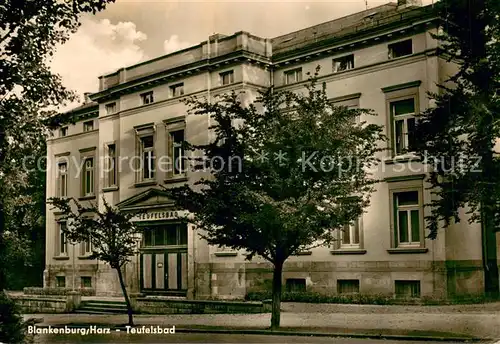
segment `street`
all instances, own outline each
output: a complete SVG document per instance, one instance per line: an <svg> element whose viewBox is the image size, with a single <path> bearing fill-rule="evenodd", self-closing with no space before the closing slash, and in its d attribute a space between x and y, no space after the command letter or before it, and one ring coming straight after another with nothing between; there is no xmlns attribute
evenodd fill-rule
<svg viewBox="0 0 500 344"><path fill-rule="evenodd" d="M92 335L40 335L36 337L35 343L39 344L58 343L325 343L346 344L369 343L392 344L412 343L421 344L422 341L382 340L372 339L346 338L324 337L286 336L259 335L247 334L221 334L199 333L182 333L158 335L150 334L128 334L124 332L111 332L110 334ZM426 341L426 343L436 343L445 344L454 342L432 341Z"/></svg>

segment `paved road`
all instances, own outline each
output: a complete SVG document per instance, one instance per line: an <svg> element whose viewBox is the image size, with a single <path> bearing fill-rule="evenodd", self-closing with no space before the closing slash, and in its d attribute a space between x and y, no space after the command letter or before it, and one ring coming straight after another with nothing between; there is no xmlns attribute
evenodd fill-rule
<svg viewBox="0 0 500 344"><path fill-rule="evenodd" d="M319 343L350 344L366 344L370 343L381 344L400 344L404 343L417 344L422 344L422 341L403 341L387 340L344 338L320 337L288 336L255 335L251 334L247 335L243 334L214 334L192 333L181 333L161 335L133 334L128 334L124 332L98 335L39 335L34 343L41 344L64 343L303 343ZM427 341L424 343L437 344L450 344L454 342L437 342Z"/></svg>

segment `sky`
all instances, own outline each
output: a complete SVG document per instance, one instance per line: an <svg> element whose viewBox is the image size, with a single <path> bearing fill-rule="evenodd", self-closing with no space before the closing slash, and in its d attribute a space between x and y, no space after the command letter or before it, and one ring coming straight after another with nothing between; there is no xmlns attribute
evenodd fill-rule
<svg viewBox="0 0 500 344"><path fill-rule="evenodd" d="M93 16L89 15L82 17L80 29L63 45L58 48L51 62L52 71L61 75L64 85L81 95L85 92L96 92L98 88L98 77L109 72L194 45L206 40L210 34L219 33L228 35L243 30L264 38L271 38L347 15L390 2L390 0L315 0L305 1L293 0L283 1L273 0L264 2L249 0L245 1L229 0L214 1L144 0L117 0L103 11ZM423 4L429 4L434 0L423 0ZM72 103L64 108L77 105Z"/></svg>

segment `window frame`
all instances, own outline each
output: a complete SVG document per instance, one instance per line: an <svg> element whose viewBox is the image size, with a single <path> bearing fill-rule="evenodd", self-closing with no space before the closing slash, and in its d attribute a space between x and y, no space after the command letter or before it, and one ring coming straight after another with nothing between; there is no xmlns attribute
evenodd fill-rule
<svg viewBox="0 0 500 344"><path fill-rule="evenodd" d="M69 255L69 243L67 237L67 236L62 229L62 225L67 226L67 221L65 220L56 220L56 248L55 256L58 257L68 257Z"/></svg>
<svg viewBox="0 0 500 344"><path fill-rule="evenodd" d="M154 103L154 93L151 89L151 91L145 92L140 94L142 105L148 105Z"/></svg>
<svg viewBox="0 0 500 344"><path fill-rule="evenodd" d="M137 126L134 128L136 133L136 153L139 158L136 164L136 184L147 183L155 183L158 174L157 169L156 138L157 140L155 127L153 123L143 125ZM143 140L147 137L152 137L153 146L147 149L152 152L153 159L154 161L153 166L153 170L151 176L153 178L144 178L144 157Z"/></svg>
<svg viewBox="0 0 500 344"><path fill-rule="evenodd" d="M150 135L145 135L140 137L140 141L141 165L142 169L141 174L141 181L147 181L154 180L156 171L155 164L156 163L154 147L155 145L154 139L154 135L152 134ZM152 145L149 147L145 147L145 140L151 137ZM146 170L146 161L147 159L147 166L148 176L145 176ZM146 152L148 156L146 159Z"/></svg>
<svg viewBox="0 0 500 344"><path fill-rule="evenodd" d="M80 276L80 288L85 289L83 288L87 288L88 289L93 288L92 283L92 276ZM90 281L90 286L85 286L83 281L85 280L83 279L89 279Z"/></svg>
<svg viewBox="0 0 500 344"><path fill-rule="evenodd" d="M388 182L389 194L390 224L391 244L391 248L398 249L402 249L425 248L425 225L424 218L425 220L424 207L425 202L424 195L424 188L423 181L420 177L419 179L397 182ZM419 227L419 241L414 243L399 243L399 227L395 221L397 221L396 217L395 194L406 192L411 192L416 190L418 193ZM411 228L410 230L410 236L411 234Z"/></svg>
<svg viewBox="0 0 500 344"><path fill-rule="evenodd" d="M221 86L224 86L229 85L234 83L234 70L229 70L227 71L226 71L219 73L220 83ZM225 82L225 78L227 77L228 78L227 82Z"/></svg>
<svg viewBox="0 0 500 344"><path fill-rule="evenodd" d="M64 275L58 275L60 276L55 276L56 286L56 288L66 288L66 276ZM64 284L63 286L59 286L59 281L62 277L64 282L63 284Z"/></svg>
<svg viewBox="0 0 500 344"><path fill-rule="evenodd" d="M422 284L421 280L394 280L394 294L395 298L404 298L409 299L407 298L414 299L421 298L422 294ZM397 292L399 288L397 287L398 283L408 286L412 283L417 283L418 287L418 296L413 296L415 295L408 296L397 293Z"/></svg>
<svg viewBox="0 0 500 344"><path fill-rule="evenodd" d="M395 139L393 134L395 131L395 126L391 108L391 103L412 98L414 99L415 111L416 116L420 113L420 89L421 81L413 81L408 83L386 87L381 89L385 93L386 103L386 127L388 140L387 141L387 146L391 158L414 157L414 153L410 152L400 155L396 155L395 144Z"/></svg>
<svg viewBox="0 0 500 344"><path fill-rule="evenodd" d="M66 137L68 136L69 128L68 126L64 126L59 129L59 137Z"/></svg>
<svg viewBox="0 0 500 344"><path fill-rule="evenodd" d="M296 68L284 71L284 84L287 85L295 84L303 81L303 72L302 67L298 67L300 68ZM289 76L292 76L290 75L294 75L294 81L290 82L289 81Z"/></svg>
<svg viewBox="0 0 500 344"><path fill-rule="evenodd" d="M95 163L95 156L89 155L83 157L83 164L82 175L81 180L82 178L82 194L81 192L82 197L95 197L95 172L96 168ZM89 180L91 181L90 186L90 192L87 192L87 184ZM92 165L89 169L88 165L88 161L92 161Z"/></svg>
<svg viewBox="0 0 500 344"><path fill-rule="evenodd" d="M408 121L409 119L413 119L417 121L417 110L416 98L412 96L408 96L396 100L394 99L389 102L391 123L391 137L393 156L398 156L411 155L415 153L409 150L409 146L410 142L409 138ZM414 109L413 113L409 113L401 115L395 115L395 104L402 101L408 100L413 99ZM403 121L402 136L403 142L403 146L402 151L398 153L397 142L397 130L396 121Z"/></svg>
<svg viewBox="0 0 500 344"><path fill-rule="evenodd" d="M170 92L170 97L172 98L179 97L184 95L184 82L182 82L170 86L169 88ZM180 90L181 91L177 94L176 90Z"/></svg>
<svg viewBox="0 0 500 344"><path fill-rule="evenodd" d="M169 222L151 223L139 225L142 227L142 233L141 248L154 249L169 247L167 248L182 248L187 247L189 239L189 226L184 223L175 221L173 222ZM175 244L168 244L167 227L175 225ZM164 245L156 245L155 241L156 236L155 233L157 229L161 229L163 231L164 239ZM151 245L146 245L146 232L151 233ZM185 235L186 243L181 243L182 235L180 230L185 228Z"/></svg>
<svg viewBox="0 0 500 344"><path fill-rule="evenodd" d="M83 132L89 132L94 130L95 129L94 124L94 120L83 121Z"/></svg>
<svg viewBox="0 0 500 344"><path fill-rule="evenodd" d="M361 248L361 224L362 216L355 220L351 223L344 225L342 230L339 231L340 249L344 249ZM344 236L347 230L349 233L349 243L344 243ZM357 233L358 243L353 243L355 236L357 228Z"/></svg>
<svg viewBox="0 0 500 344"><path fill-rule="evenodd" d="M388 45L388 59L391 60L413 55L414 53L414 47L413 40L412 38L408 38L396 42L390 43ZM394 47L403 43L408 43L406 42L410 41L411 47L411 53L394 57L393 55L394 55L393 51Z"/></svg>
<svg viewBox="0 0 500 344"><path fill-rule="evenodd" d="M337 57L333 59L332 60L332 73L338 73L354 69L355 67L355 59L354 54L347 54L349 55L345 55ZM353 58L352 59L352 66L341 70L339 70L339 66L340 66L342 62L344 62L347 58ZM348 66L351 62L351 60L349 59L348 64Z"/></svg>
<svg viewBox="0 0 500 344"><path fill-rule="evenodd" d="M166 142L167 146L166 150L170 165L167 171L166 176L167 180L177 179L180 178L184 178L187 176L189 159L188 161L186 154L186 151L182 149L183 163L184 170L179 173L176 173L175 162L175 149L179 148L174 141L173 133L177 132L182 130L184 133L183 138L185 142L186 140L187 134L185 117L183 116L178 117L166 120L164 122L166 133Z"/></svg>
<svg viewBox="0 0 500 344"><path fill-rule="evenodd" d="M57 193L58 197L68 197L68 174L69 176L68 165L69 167L68 161L64 160L60 160L62 161L58 161L57 166L58 166L57 171ZM63 172L62 173L61 166L65 165L66 167L65 171ZM64 188L64 194L62 191Z"/></svg>
<svg viewBox="0 0 500 344"><path fill-rule="evenodd" d="M107 161L106 162L107 166L106 177L106 188L118 187L118 161L117 146L115 142L110 142L105 144ZM111 147L113 147L113 154L111 154Z"/></svg>
<svg viewBox="0 0 500 344"><path fill-rule="evenodd" d="M337 295L348 295L359 294L361 287L360 289L361 284L359 279L351 278L353 279L349 279L339 278L341 279L337 279ZM357 291L355 292L341 292L341 285L344 283L353 282L356 281L357 283Z"/></svg>
<svg viewBox="0 0 500 344"><path fill-rule="evenodd" d="M117 113L117 103L115 102L112 102L105 104L105 109L106 115L111 115Z"/></svg>

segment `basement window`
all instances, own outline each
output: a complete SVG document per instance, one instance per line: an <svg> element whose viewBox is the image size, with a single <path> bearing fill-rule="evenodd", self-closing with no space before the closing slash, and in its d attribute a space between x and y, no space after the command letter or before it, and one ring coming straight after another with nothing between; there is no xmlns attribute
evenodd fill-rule
<svg viewBox="0 0 500 344"><path fill-rule="evenodd" d="M396 280L395 283L395 289L396 297L401 298L419 298L421 293L421 288L420 281L418 280Z"/></svg>
<svg viewBox="0 0 500 344"><path fill-rule="evenodd" d="M347 280L337 280L337 288L338 294L352 294L359 293L360 287L359 280L349 279L345 279Z"/></svg>
<svg viewBox="0 0 500 344"><path fill-rule="evenodd" d="M287 279L286 282L286 291L289 292L305 292L306 290L306 283L305 279Z"/></svg>

